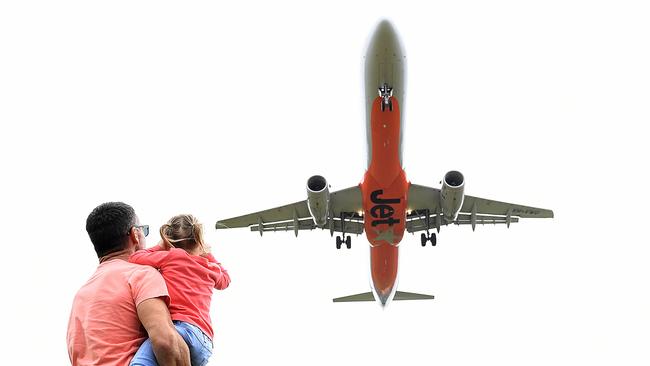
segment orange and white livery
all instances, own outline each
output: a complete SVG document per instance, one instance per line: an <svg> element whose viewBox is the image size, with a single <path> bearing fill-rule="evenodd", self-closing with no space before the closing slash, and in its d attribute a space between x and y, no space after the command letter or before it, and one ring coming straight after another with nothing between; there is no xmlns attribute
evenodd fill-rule
<svg viewBox="0 0 650 366"><path fill-rule="evenodd" d="M359 185L331 193L324 177L317 175L307 179L307 200L216 222L216 229L247 227L257 232L292 230L297 237L299 231L319 228L342 234L336 236L336 248L351 247L350 234L365 233L370 246L370 270L372 291L334 299L334 302L377 301L383 306L394 300L434 299L431 295L397 291L399 245L405 232L423 232L420 237L421 246L436 245L436 235L433 231L450 224L469 225L474 229L476 224L512 224L523 218L553 218L553 212L549 210L484 199L464 194L464 177L458 170L446 173L440 189L413 184L408 181L402 163L402 148L405 77L405 57L396 32L388 21L381 21L372 35L365 59L366 118L368 153L368 166L362 181Z"/></svg>

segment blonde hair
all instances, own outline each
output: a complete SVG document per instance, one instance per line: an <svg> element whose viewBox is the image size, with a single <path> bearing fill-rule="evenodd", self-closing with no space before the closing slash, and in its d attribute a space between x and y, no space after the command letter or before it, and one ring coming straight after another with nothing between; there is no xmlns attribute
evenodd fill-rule
<svg viewBox="0 0 650 366"><path fill-rule="evenodd" d="M203 237L203 229L202 225L193 215L187 214L181 214L173 217L165 224L160 227L160 234L164 249L167 250L171 248L180 248L189 252L199 247L202 253L206 253Z"/></svg>

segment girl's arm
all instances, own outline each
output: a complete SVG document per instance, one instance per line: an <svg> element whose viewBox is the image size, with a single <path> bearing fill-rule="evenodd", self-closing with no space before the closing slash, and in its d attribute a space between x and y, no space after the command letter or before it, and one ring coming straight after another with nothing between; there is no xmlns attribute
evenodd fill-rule
<svg viewBox="0 0 650 366"><path fill-rule="evenodd" d="M217 261L211 253L207 253L203 256L209 261L209 267L213 274L215 282L215 289L222 290L228 287L231 281L230 277L227 270Z"/></svg>
<svg viewBox="0 0 650 366"><path fill-rule="evenodd" d="M164 250L159 246L154 246L154 247L142 250L139 250L132 254L129 259L129 262L144 265L148 265L156 268L160 268L166 260L169 252Z"/></svg>

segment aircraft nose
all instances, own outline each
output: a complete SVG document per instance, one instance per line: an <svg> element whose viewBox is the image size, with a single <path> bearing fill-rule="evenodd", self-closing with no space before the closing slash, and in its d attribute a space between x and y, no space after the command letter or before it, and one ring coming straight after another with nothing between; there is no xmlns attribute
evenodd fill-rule
<svg viewBox="0 0 650 366"><path fill-rule="evenodd" d="M396 32L395 31L392 25L389 21L384 19L377 26L377 28L375 32L377 34L393 34Z"/></svg>
<svg viewBox="0 0 650 366"><path fill-rule="evenodd" d="M387 20L382 20L377 26L373 34L368 50L367 57L374 54L378 54L390 50L394 53L399 53L401 56L401 46L396 32L391 23Z"/></svg>

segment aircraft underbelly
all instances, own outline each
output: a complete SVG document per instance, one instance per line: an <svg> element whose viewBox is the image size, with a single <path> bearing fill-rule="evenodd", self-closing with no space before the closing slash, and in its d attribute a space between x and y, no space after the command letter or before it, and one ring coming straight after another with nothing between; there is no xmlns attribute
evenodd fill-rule
<svg viewBox="0 0 650 366"><path fill-rule="evenodd" d="M375 292L381 297L389 297L393 292L397 280L398 270L398 258L399 250L398 246L384 244L370 248L371 254L371 277Z"/></svg>
<svg viewBox="0 0 650 366"><path fill-rule="evenodd" d="M361 188L364 211L364 218L365 232L370 245L371 276L375 293L384 300L391 297L394 292L398 271L398 245L402 239L405 231L408 184L405 173L401 165L399 154L400 134L400 107L399 102L396 98L392 98L392 111L387 108L382 109L382 98L377 97L373 104L371 112L371 138L373 148L369 167L361 184Z"/></svg>

